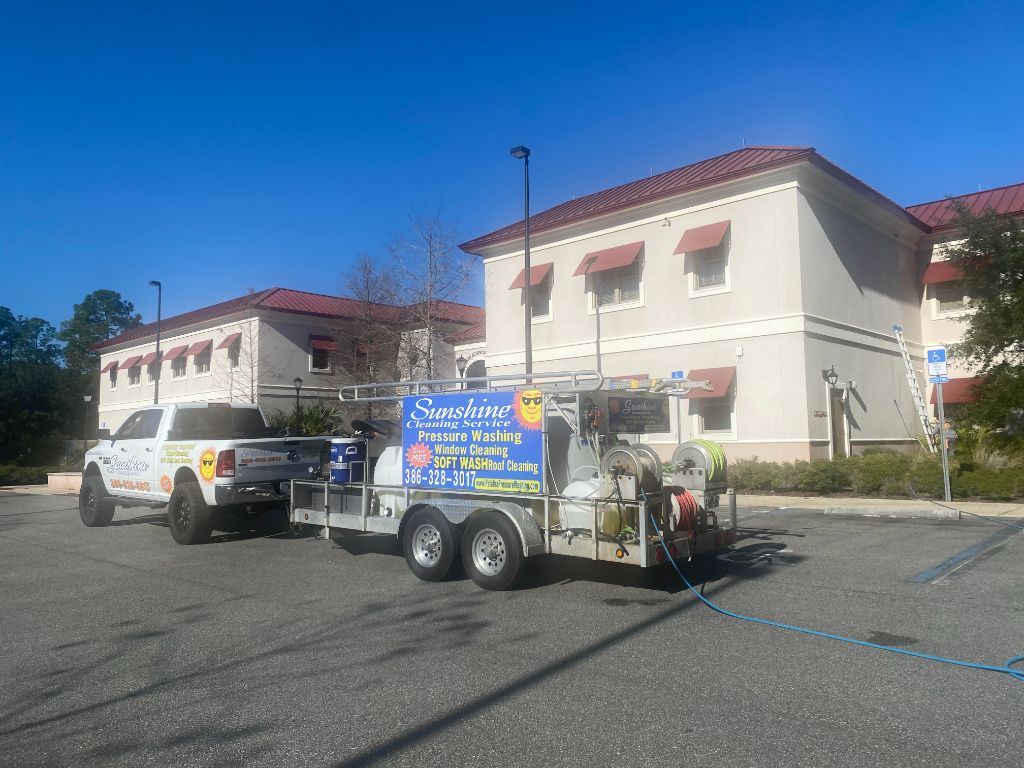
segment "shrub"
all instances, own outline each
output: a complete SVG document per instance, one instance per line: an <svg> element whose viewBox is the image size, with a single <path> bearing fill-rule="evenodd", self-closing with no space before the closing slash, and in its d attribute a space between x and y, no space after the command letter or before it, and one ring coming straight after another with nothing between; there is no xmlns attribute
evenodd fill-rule
<svg viewBox="0 0 1024 768"><path fill-rule="evenodd" d="M944 494L943 476L941 459L929 454L929 455L916 458L912 463L906 477L906 492L915 492L919 495L942 498Z"/></svg>
<svg viewBox="0 0 1024 768"><path fill-rule="evenodd" d="M826 460L813 461L801 468L798 486L799 490L828 494L845 490L851 486L851 460L844 457L830 461Z"/></svg>
<svg viewBox="0 0 1024 768"><path fill-rule="evenodd" d="M999 472L983 467L976 467L973 471L957 473L951 477L951 484L953 493L957 498L970 497L998 500L1008 500L1019 496L1024 490L1024 472L1018 471L1005 471Z"/></svg>
<svg viewBox="0 0 1024 768"><path fill-rule="evenodd" d="M897 489L902 494L906 494L905 479L911 463L910 456L890 451L879 451L860 456L853 473L853 488L856 493L871 495L887 489Z"/></svg>
<svg viewBox="0 0 1024 768"><path fill-rule="evenodd" d="M778 464L767 462L759 462L756 457L752 459L740 459L730 464L728 468L729 483L738 490L751 491L768 491L772 489L774 476L777 470Z"/></svg>
<svg viewBox="0 0 1024 768"><path fill-rule="evenodd" d="M0 466L0 485L26 485L45 484L47 480L47 473L61 471L59 467L25 467L5 464Z"/></svg>

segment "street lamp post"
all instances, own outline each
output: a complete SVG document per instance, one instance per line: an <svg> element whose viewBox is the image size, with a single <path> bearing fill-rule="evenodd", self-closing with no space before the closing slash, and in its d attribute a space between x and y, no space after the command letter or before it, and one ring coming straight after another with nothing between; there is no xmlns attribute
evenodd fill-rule
<svg viewBox="0 0 1024 768"><path fill-rule="evenodd" d="M524 160L524 278L525 326L524 338L525 350L525 373L528 375L532 373L532 317L530 248L529 233L529 161L530 151L528 147L520 145L512 148L510 152L513 157Z"/></svg>
<svg viewBox="0 0 1024 768"><path fill-rule="evenodd" d="M154 404L159 404L159 393L160 375L162 366L160 356L161 322L162 296L162 284L160 281L150 280L149 285L157 288L158 292L157 322L156 333L155 367L154 390Z"/></svg>
<svg viewBox="0 0 1024 768"><path fill-rule="evenodd" d="M303 379L300 377L295 377L293 380L293 384L295 388L296 394L295 413L297 418L300 412L300 394L303 382Z"/></svg>
<svg viewBox="0 0 1024 768"><path fill-rule="evenodd" d="M461 355L456 359L456 363L460 379L462 379L460 389L465 390L466 386L464 381L467 364L467 359Z"/></svg>
<svg viewBox="0 0 1024 768"><path fill-rule="evenodd" d="M88 418L89 404L92 399L92 395L86 393L83 397L84 406L83 407L83 455L87 449Z"/></svg>

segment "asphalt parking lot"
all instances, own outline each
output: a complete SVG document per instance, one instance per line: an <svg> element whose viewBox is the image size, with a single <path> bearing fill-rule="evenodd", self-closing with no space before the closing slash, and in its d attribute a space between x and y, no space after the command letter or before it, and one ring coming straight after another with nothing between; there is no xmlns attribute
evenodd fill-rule
<svg viewBox="0 0 1024 768"><path fill-rule="evenodd" d="M107 529L84 528L73 497L18 495L0 492L0 763L6 766L156 765L211 766L709 765L716 766L1020 766L1024 760L1024 684L1006 675L958 668L736 621L712 612L683 590L671 571L646 574L609 564L540 558L518 590L486 593L465 579L430 585L413 578L390 539L357 535L336 543L289 534L276 517L218 535L206 546L175 545L159 513L121 509ZM686 568L710 597L729 609L928 653L997 664L1024 653L1024 534L984 523L834 517L801 510L743 509L739 563L713 560Z"/></svg>

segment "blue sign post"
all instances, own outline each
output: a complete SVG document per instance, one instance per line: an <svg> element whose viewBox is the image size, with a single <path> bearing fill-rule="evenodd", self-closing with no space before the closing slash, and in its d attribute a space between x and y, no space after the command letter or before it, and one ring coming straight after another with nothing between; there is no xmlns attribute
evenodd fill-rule
<svg viewBox="0 0 1024 768"><path fill-rule="evenodd" d="M417 488L524 493L540 493L543 489L543 428L544 410L543 395L538 389L516 392L456 393L416 395L403 398L403 485Z"/></svg>

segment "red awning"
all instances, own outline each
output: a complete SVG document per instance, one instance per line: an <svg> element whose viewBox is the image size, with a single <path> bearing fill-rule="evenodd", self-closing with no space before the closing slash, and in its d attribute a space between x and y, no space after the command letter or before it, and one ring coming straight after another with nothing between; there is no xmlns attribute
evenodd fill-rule
<svg viewBox="0 0 1024 768"><path fill-rule="evenodd" d="M161 362L172 360L174 360L182 355L188 347L188 345L181 345L173 348L164 353L161 359Z"/></svg>
<svg viewBox="0 0 1024 768"><path fill-rule="evenodd" d="M137 366L142 357L141 355L136 355L131 357L130 357L120 364L120 369L122 370L131 368Z"/></svg>
<svg viewBox="0 0 1024 768"><path fill-rule="evenodd" d="M955 266L947 261L937 261L929 264L924 273L923 282L925 285L956 281L962 278L962 272Z"/></svg>
<svg viewBox="0 0 1024 768"><path fill-rule="evenodd" d="M212 344L212 340L204 340L193 343L185 353L186 357L200 354L206 351Z"/></svg>
<svg viewBox="0 0 1024 768"><path fill-rule="evenodd" d="M152 352L147 354L140 360L139 365L143 366L147 366L154 362L156 358L156 352Z"/></svg>
<svg viewBox="0 0 1024 768"><path fill-rule="evenodd" d="M973 389L984 381L984 377L968 377L964 378L951 378L947 383L943 384L943 398L944 404L953 404L973 402L978 398ZM932 386L931 399L932 404L936 404L936 387Z"/></svg>
<svg viewBox="0 0 1024 768"><path fill-rule="evenodd" d="M333 338L328 336L316 336L310 335L310 345L312 349L323 351L333 351L337 350L337 344Z"/></svg>
<svg viewBox="0 0 1024 768"><path fill-rule="evenodd" d="M590 274L628 266L634 263L644 245L643 241L625 245L586 254L574 273L574 276Z"/></svg>
<svg viewBox="0 0 1024 768"><path fill-rule="evenodd" d="M112 360L107 363L100 371L101 374L107 373L111 370L116 368L118 365L118 360Z"/></svg>
<svg viewBox="0 0 1024 768"><path fill-rule="evenodd" d="M722 242L724 236L730 225L730 219L698 227L687 229L680 240L673 254L679 254L696 251L719 246Z"/></svg>
<svg viewBox="0 0 1024 768"><path fill-rule="evenodd" d="M229 347L241 337L241 332L237 332L227 336L217 347L218 350L223 349Z"/></svg>
<svg viewBox="0 0 1024 768"><path fill-rule="evenodd" d="M691 381L700 381L707 380L712 387L712 391L697 389L692 390L684 396L690 399L711 398L720 398L726 396L730 387L734 381L736 368L734 365L725 367L702 369L693 369L686 372L686 378Z"/></svg>
<svg viewBox="0 0 1024 768"><path fill-rule="evenodd" d="M530 283L531 287L538 285L546 278L551 271L554 263L550 262L536 265L531 265L531 278ZM521 289L525 287L525 269L522 269L515 280L510 286L509 290Z"/></svg>

